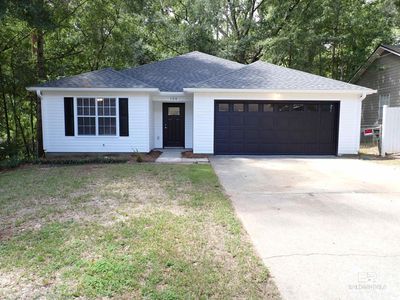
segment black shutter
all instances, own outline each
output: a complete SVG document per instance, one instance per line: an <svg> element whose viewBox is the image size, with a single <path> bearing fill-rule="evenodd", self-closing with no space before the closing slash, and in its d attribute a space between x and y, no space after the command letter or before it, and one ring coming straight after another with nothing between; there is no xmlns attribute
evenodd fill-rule
<svg viewBox="0 0 400 300"><path fill-rule="evenodd" d="M65 136L74 136L74 111L73 98L71 97L65 97L64 100L64 109L65 129Z"/></svg>
<svg viewBox="0 0 400 300"><path fill-rule="evenodd" d="M129 129L128 110L128 98L119 98L119 128L120 136L129 136Z"/></svg>

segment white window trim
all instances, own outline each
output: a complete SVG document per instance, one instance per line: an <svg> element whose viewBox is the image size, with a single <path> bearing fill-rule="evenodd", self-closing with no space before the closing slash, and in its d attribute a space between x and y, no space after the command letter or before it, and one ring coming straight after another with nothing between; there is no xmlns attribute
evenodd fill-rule
<svg viewBox="0 0 400 300"><path fill-rule="evenodd" d="M96 95L98 96L78 96L74 97L74 131L75 137L82 138L120 138L119 117L119 97L115 96L102 96ZM114 135L99 135L98 132L98 111L97 100L95 100L96 102L95 112L96 114L94 115L95 119L95 128L96 134L94 135L79 135L78 132L78 124L77 103L77 99L80 98L115 98L116 100L116 134Z"/></svg>

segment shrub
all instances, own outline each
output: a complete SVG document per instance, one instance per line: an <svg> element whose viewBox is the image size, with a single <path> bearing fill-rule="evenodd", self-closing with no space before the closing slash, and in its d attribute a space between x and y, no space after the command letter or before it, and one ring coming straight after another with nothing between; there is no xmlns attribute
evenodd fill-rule
<svg viewBox="0 0 400 300"><path fill-rule="evenodd" d="M0 161L0 170L3 170L10 169L18 167L23 164L27 162L29 160L18 158L17 156L13 156L13 157L6 159Z"/></svg>
<svg viewBox="0 0 400 300"><path fill-rule="evenodd" d="M87 158L79 158L57 159L40 159L34 162L34 163L38 164L49 165L72 165L93 164L110 164L121 163L125 163L129 160L127 158L105 157L91 157Z"/></svg>

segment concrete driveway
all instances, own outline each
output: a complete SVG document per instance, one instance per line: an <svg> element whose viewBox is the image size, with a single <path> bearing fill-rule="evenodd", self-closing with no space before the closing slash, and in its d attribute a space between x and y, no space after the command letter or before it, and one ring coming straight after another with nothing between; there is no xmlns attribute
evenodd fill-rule
<svg viewBox="0 0 400 300"><path fill-rule="evenodd" d="M387 163L335 158L281 158L216 156L211 158L212 164L222 184L233 202L236 211L249 234L257 250L273 276L284 299L400 299L400 163L391 165Z"/></svg>

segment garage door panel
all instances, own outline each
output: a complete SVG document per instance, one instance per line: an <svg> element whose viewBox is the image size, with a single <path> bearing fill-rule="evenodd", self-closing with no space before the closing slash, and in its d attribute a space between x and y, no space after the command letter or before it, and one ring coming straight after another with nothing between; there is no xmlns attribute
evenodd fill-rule
<svg viewBox="0 0 400 300"><path fill-rule="evenodd" d="M222 101L216 101L215 124L215 134L214 138L216 154L336 154L338 125L338 102L286 102L282 103L267 101L224 101L230 108L224 112L218 112L217 103ZM234 107L241 111L234 111Z"/></svg>
<svg viewBox="0 0 400 300"><path fill-rule="evenodd" d="M273 129L273 123L274 125L273 118L269 115L271 114L262 114L262 115L258 117L261 119L259 123L261 129Z"/></svg>
<svg viewBox="0 0 400 300"><path fill-rule="evenodd" d="M229 118L230 126L235 127L233 126L238 126L243 127L244 125L244 118L243 114L245 113L232 113L231 117L230 115Z"/></svg>
<svg viewBox="0 0 400 300"><path fill-rule="evenodd" d="M252 113L248 114L244 117L244 126L248 127L259 128L260 126L260 120L259 116L256 115L258 114Z"/></svg>
<svg viewBox="0 0 400 300"><path fill-rule="evenodd" d="M230 132L229 136L232 141L235 142L243 142L244 140L245 134L243 129L231 129Z"/></svg>

